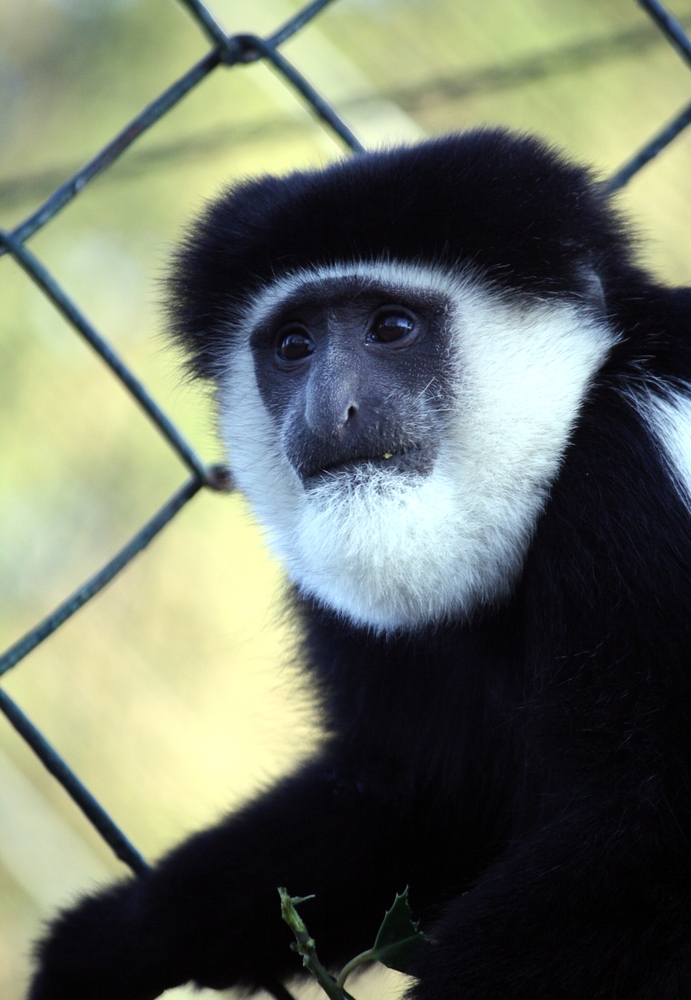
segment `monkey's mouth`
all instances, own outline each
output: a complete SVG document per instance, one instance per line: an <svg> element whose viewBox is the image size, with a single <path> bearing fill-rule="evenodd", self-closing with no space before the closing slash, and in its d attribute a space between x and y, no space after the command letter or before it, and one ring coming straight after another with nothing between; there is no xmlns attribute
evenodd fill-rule
<svg viewBox="0 0 691 1000"><path fill-rule="evenodd" d="M363 482L383 470L397 474L411 474L424 475L431 471L433 457L428 455L419 445L394 451L384 451L380 453L344 457L325 464L317 468L298 470L306 488L317 486L332 479L350 482Z"/></svg>

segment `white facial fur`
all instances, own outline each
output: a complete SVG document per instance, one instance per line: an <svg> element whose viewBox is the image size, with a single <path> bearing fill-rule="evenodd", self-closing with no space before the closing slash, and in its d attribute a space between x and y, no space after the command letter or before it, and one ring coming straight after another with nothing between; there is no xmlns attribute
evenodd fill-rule
<svg viewBox="0 0 691 1000"><path fill-rule="evenodd" d="M415 265L384 262L337 265L291 275L267 287L249 309L219 389L221 428L237 484L247 497L297 588L360 625L379 631L418 628L426 623L466 617L481 606L498 602L514 585L588 387L617 337L582 305L560 301L537 302L513 301L475 278ZM401 475L382 468L354 488L338 475L307 491L282 452L278 429L261 400L248 338L252 329L297 289L329 279L354 277L388 287L393 301L397 292L432 292L444 297L450 306L456 406L433 469L428 476Z"/></svg>
<svg viewBox="0 0 691 1000"><path fill-rule="evenodd" d="M663 395L655 392L655 379L650 379L646 387L631 391L629 397L651 431L661 445L675 475L677 486L686 505L691 507L691 396L681 391L671 391L669 387L659 386L666 391Z"/></svg>

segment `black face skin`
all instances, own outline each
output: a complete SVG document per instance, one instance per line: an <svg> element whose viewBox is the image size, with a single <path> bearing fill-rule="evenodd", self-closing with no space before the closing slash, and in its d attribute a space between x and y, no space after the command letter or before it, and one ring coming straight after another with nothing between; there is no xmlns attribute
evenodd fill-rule
<svg viewBox="0 0 691 1000"><path fill-rule="evenodd" d="M251 335L258 386L266 406L278 424L285 454L307 488L319 482L325 475L346 472L357 478L381 463L393 471L424 475L431 472L438 450L451 390L449 356L448 303L441 298L362 284L351 279L311 283L292 296Z"/></svg>

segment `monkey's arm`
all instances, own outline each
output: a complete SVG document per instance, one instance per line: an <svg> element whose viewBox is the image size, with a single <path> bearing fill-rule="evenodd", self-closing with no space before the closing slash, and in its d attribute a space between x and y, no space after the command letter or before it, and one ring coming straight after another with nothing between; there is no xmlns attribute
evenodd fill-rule
<svg viewBox="0 0 691 1000"><path fill-rule="evenodd" d="M653 1000L686 996L691 978L691 959L687 946L689 925L688 876L680 878L680 860L684 854L684 837L671 816L658 815L651 804L633 800L599 808L582 797L576 808L540 828L494 863L471 891L459 896L432 930L433 948L420 952L414 972L419 978L408 1000L491 1000L508 997L514 1000L588 1000L618 997Z"/></svg>
<svg viewBox="0 0 691 1000"><path fill-rule="evenodd" d="M173 851L150 872L83 900L55 921L38 951L39 968L29 995L30 1000L149 1000L168 988L190 980L220 989L238 982L253 986L300 972L300 962L289 947L292 935L281 919L277 886L284 885L292 895L316 895L302 910L325 963L340 962L369 946L386 909L409 881L409 826L406 804L393 804L340 781L334 762L327 759L311 764L213 829L198 834Z"/></svg>

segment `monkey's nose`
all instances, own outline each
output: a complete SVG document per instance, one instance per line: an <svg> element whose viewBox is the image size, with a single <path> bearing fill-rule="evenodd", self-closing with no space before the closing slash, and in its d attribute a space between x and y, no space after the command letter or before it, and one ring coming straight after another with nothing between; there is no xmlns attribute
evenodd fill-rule
<svg viewBox="0 0 691 1000"><path fill-rule="evenodd" d="M359 411L358 404L351 402L342 408L340 417L336 417L333 424L331 434L338 442L346 442L357 432L359 423L358 419Z"/></svg>
<svg viewBox="0 0 691 1000"><path fill-rule="evenodd" d="M330 399L322 397L309 402L305 412L306 421L312 433L317 437L325 441L331 440L342 441L349 438L357 429L359 422L359 407L352 397L348 397L344 400Z"/></svg>

